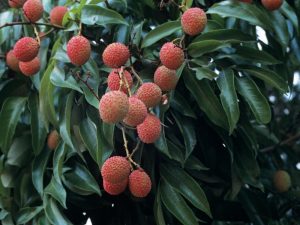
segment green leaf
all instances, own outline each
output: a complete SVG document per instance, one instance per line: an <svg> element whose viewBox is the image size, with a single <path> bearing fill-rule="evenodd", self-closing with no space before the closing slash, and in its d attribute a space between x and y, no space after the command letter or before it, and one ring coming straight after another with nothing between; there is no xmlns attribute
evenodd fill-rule
<svg viewBox="0 0 300 225"><path fill-rule="evenodd" d="M184 70L186 71L184 75L184 81L187 87L194 97L197 103L200 108L207 116L213 123L225 129L228 129L228 124L227 122L225 113L219 101L219 100L212 89L209 83L205 80L200 80L202 81L197 80L193 74L191 74L188 70Z"/></svg>
<svg viewBox="0 0 300 225"><path fill-rule="evenodd" d="M42 197L44 188L43 181L44 175L46 168L50 155L51 152L46 149L43 149L46 151L43 151L37 156L35 158L32 165L32 178L33 184L39 194L40 194Z"/></svg>
<svg viewBox="0 0 300 225"><path fill-rule="evenodd" d="M53 174L55 178L58 182L62 180L61 179L63 171L63 163L65 159L68 149L66 145L67 144L60 144L56 149L54 153L53 160Z"/></svg>
<svg viewBox="0 0 300 225"><path fill-rule="evenodd" d="M230 131L229 129L230 134L232 134L233 130L234 130L239 119L240 114L237 96L235 88L234 79L234 74L232 70L230 69L226 69L220 75L218 79L217 78L217 83L221 92L220 95L221 102L227 116Z"/></svg>
<svg viewBox="0 0 300 225"><path fill-rule="evenodd" d="M175 91L174 96L171 100L170 105L171 103L171 107L175 109L182 114L189 117L197 119L196 118L196 116L190 105L186 99L177 91Z"/></svg>
<svg viewBox="0 0 300 225"><path fill-rule="evenodd" d="M82 8L81 15L81 22L84 24L89 25L93 25L97 24L98 25L105 26L108 24L121 24L128 25L128 24L124 18L118 13L116 11L101 7L102 6L92 5L86 5Z"/></svg>
<svg viewBox="0 0 300 225"><path fill-rule="evenodd" d="M288 90L288 83L278 74L273 71L266 69L258 67L247 65L249 66L239 66L238 65L237 70L245 72L258 78L264 81L268 84L274 87L283 92L287 92Z"/></svg>
<svg viewBox="0 0 300 225"><path fill-rule="evenodd" d="M9 23L13 21L14 15L13 11L5 11L1 13L0 14L0 26L4 25L5 23ZM11 27L5 27L1 29L0 30L0 45L1 45L7 40L9 40L10 31Z"/></svg>
<svg viewBox="0 0 300 225"><path fill-rule="evenodd" d="M167 22L158 26L149 32L144 38L142 44L142 48L148 47L165 37L166 37L180 30L181 28L181 26L180 21L171 21Z"/></svg>
<svg viewBox="0 0 300 225"><path fill-rule="evenodd" d="M3 104L2 109L0 113L0 147L2 150L5 154L8 150L10 146L13 139L14 133L25 104L27 99L28 98L18 97L9 97L11 98L7 98Z"/></svg>
<svg viewBox="0 0 300 225"><path fill-rule="evenodd" d="M97 194L101 196L101 193L98 185L95 179L90 173L85 166L82 165L78 163L76 163L74 167L73 167L71 171L64 173L64 184L72 191L81 195L88 195L96 193Z"/></svg>
<svg viewBox="0 0 300 225"><path fill-rule="evenodd" d="M161 180L160 187L161 193L160 191L162 201L165 206L168 210L170 212L183 224L186 225L199 225L198 220L192 210L187 204L180 194L175 191L169 184Z"/></svg>
<svg viewBox="0 0 300 225"><path fill-rule="evenodd" d="M218 77L218 75L210 69L206 67L198 67L194 69L193 69L196 73L196 78L199 80L201 80L205 78L211 80L215 79L214 78Z"/></svg>
<svg viewBox="0 0 300 225"><path fill-rule="evenodd" d="M32 143L33 151L35 155L38 155L42 149L44 145L47 134L47 132L41 117L40 115L41 113L39 109L39 102L38 95L36 94L31 94L28 101L28 105L30 110L31 116L31 123Z"/></svg>
<svg viewBox="0 0 300 225"><path fill-rule="evenodd" d="M52 178L50 182L46 188L45 187L44 193L50 195L58 201L61 205L62 206L66 209L67 209L66 202L66 191L61 182L56 180L54 176L52 176Z"/></svg>
<svg viewBox="0 0 300 225"><path fill-rule="evenodd" d="M182 169L179 168L174 166L171 166L167 164L162 164L160 168L161 168L160 172L163 179L175 189L179 192L196 207L211 217L211 213L210 208L208 201L204 192L198 183Z"/></svg>
<svg viewBox="0 0 300 225"><path fill-rule="evenodd" d="M72 224L62 213L60 209L54 199L45 195L43 201L44 210L48 219L51 223L52 224L66 225L70 225Z"/></svg>
<svg viewBox="0 0 300 225"><path fill-rule="evenodd" d="M271 119L271 111L268 102L257 86L254 81L253 82L250 78L244 77L240 78L236 78L236 86L239 93L244 97L246 101L249 105L257 121L261 123L269 123Z"/></svg>
<svg viewBox="0 0 300 225"><path fill-rule="evenodd" d="M287 1L283 1L283 3L279 10L284 14L284 16L288 18L292 23L295 28L296 33L300 34L299 33L299 24L297 15L294 10L288 3Z"/></svg>
<svg viewBox="0 0 300 225"><path fill-rule="evenodd" d="M31 151L30 147L31 149L30 135L25 135L14 139L13 143L12 144L9 149L7 156L7 160L6 162L7 164L16 166L21 167L27 164L30 159Z"/></svg>
<svg viewBox="0 0 300 225"><path fill-rule="evenodd" d="M203 40L205 41L201 41L195 42L189 45L187 49L188 50L188 54L192 57L199 57L207 53L212 52L224 47L229 47L230 45L230 43L229 42L214 40Z"/></svg>
<svg viewBox="0 0 300 225"><path fill-rule="evenodd" d="M23 208L17 213L16 218L16 223L19 224L25 224L27 223L35 217L41 212L43 208L42 206L37 206L39 207L29 207Z"/></svg>
<svg viewBox="0 0 300 225"><path fill-rule="evenodd" d="M157 225L166 225L164 217L162 208L161 204L161 200L160 185L159 185L157 190L153 208L154 212L155 221Z"/></svg>

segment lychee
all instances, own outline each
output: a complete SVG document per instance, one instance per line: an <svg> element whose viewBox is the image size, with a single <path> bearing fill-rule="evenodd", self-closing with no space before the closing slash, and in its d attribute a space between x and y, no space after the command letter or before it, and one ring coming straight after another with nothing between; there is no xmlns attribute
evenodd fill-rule
<svg viewBox="0 0 300 225"><path fill-rule="evenodd" d="M161 67L158 67L154 74L154 83L158 85L162 91L167 91L174 90L176 86L178 81L178 77L176 76L176 72L175 70L171 70L164 66L159 66Z"/></svg>
<svg viewBox="0 0 300 225"><path fill-rule="evenodd" d="M124 182L124 180L128 179L128 175L129 177L131 166L130 168L130 163L125 157L117 156L113 156L105 161L101 169L101 174L104 180L110 183L115 184L119 184L123 182Z"/></svg>
<svg viewBox="0 0 300 225"><path fill-rule="evenodd" d="M158 85L154 83L150 82L148 82L143 84L139 87L139 88L136 93L136 95L139 99L143 101L147 108L152 107L153 107L159 104L161 99L162 93L162 92Z"/></svg>
<svg viewBox="0 0 300 225"><path fill-rule="evenodd" d="M26 62L20 62L19 65L20 69L23 74L27 76L31 76L37 73L40 69L40 61L38 57L34 58L32 61Z"/></svg>
<svg viewBox="0 0 300 225"><path fill-rule="evenodd" d="M163 65L170 69L175 70L177 69L183 64L184 60L184 53L182 49L171 42L166 42L162 47L160 51L160 59Z"/></svg>
<svg viewBox="0 0 300 225"><path fill-rule="evenodd" d="M128 113L124 119L123 122L127 125L134 127L142 123L145 119L147 115L147 109L144 103L136 97L134 96L130 97L129 98L129 109Z"/></svg>
<svg viewBox="0 0 300 225"><path fill-rule="evenodd" d="M283 2L283 0L263 0L261 1L263 6L268 10L271 11L276 10L280 8Z"/></svg>
<svg viewBox="0 0 300 225"><path fill-rule="evenodd" d="M108 86L110 90L119 90L120 86L120 80L119 72L122 70L120 69L113 69L110 73L107 80ZM127 82L129 89L132 87L133 81L131 74L126 70L123 70L123 76L121 89L124 93L128 93L128 89L126 83Z"/></svg>
<svg viewBox="0 0 300 225"><path fill-rule="evenodd" d="M22 8L22 7L26 1L27 0L8 0L8 3L11 8Z"/></svg>
<svg viewBox="0 0 300 225"><path fill-rule="evenodd" d="M207 23L207 19L206 14L201 8L190 8L184 12L181 18L181 23L183 31L187 34L191 36L194 36L202 32L204 29Z"/></svg>
<svg viewBox="0 0 300 225"><path fill-rule="evenodd" d="M84 37L80 35L79 35L71 38L67 44L67 54L72 64L77 65L75 66L80 66L84 64L89 60L91 52L91 47L89 41Z"/></svg>
<svg viewBox="0 0 300 225"><path fill-rule="evenodd" d="M7 53L6 58L6 62L9 68L16 72L20 72L19 63L19 61L15 56L13 52L13 50L11 50Z"/></svg>
<svg viewBox="0 0 300 225"><path fill-rule="evenodd" d="M281 193L284 192L288 191L291 186L291 178L287 171L281 170L277 170L279 171L276 171L273 177L273 183L276 190Z"/></svg>
<svg viewBox="0 0 300 225"><path fill-rule="evenodd" d="M17 41L14 47L13 52L16 57L19 61L26 62L33 60L38 54L39 49L39 45L37 41L33 38L29 37L24 37Z"/></svg>
<svg viewBox="0 0 300 225"><path fill-rule="evenodd" d="M113 43L109 45L108 45L103 52L102 56L104 64L109 67L114 68L118 68L124 65L128 60L130 56L130 53L128 47L121 43Z"/></svg>
<svg viewBox="0 0 300 225"><path fill-rule="evenodd" d="M58 146L60 138L59 134L56 130L52 130L48 136L47 139L47 145L50 150L52 150L56 149L57 145Z"/></svg>
<svg viewBox="0 0 300 225"><path fill-rule="evenodd" d="M151 180L148 174L141 169L139 169L132 172L129 177L129 189L131 193L134 197L140 198L144 198L145 197L150 193L151 189L151 184L152 186Z"/></svg>
<svg viewBox="0 0 300 225"><path fill-rule="evenodd" d="M111 195L118 195L125 191L126 188L128 183L128 178L123 181L119 183L114 184L109 182L105 180L103 180L103 187L106 192Z"/></svg>
<svg viewBox="0 0 300 225"><path fill-rule="evenodd" d="M108 92L104 95L102 97L99 104L99 110L100 116L103 121L107 123L115 123L119 122L123 120L127 114L129 109L129 103L127 95L120 91L111 91L109 92Z"/></svg>
<svg viewBox="0 0 300 225"><path fill-rule="evenodd" d="M35 22L42 18L44 10L42 2L39 0L28 0L24 3L23 8L23 10L24 14L28 21L33 22Z"/></svg>
<svg viewBox="0 0 300 225"><path fill-rule="evenodd" d="M149 113L145 119L142 123L137 126L137 130L138 136L142 142L150 144L150 143L154 143L160 136L161 132L161 126L160 119L154 115Z"/></svg>
<svg viewBox="0 0 300 225"><path fill-rule="evenodd" d="M67 13L68 9L67 7L63 6L57 6L53 8L50 13L50 20L51 24L53 24L57 25L62 26L62 23L64 15Z"/></svg>

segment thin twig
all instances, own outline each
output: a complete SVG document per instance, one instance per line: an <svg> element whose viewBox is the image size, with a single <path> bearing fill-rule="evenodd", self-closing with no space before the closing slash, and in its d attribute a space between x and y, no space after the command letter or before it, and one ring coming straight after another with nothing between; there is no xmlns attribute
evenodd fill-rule
<svg viewBox="0 0 300 225"><path fill-rule="evenodd" d="M133 149L130 155L131 159L133 156L139 148L141 143L141 142L139 139L138 141L135 148Z"/></svg>
<svg viewBox="0 0 300 225"><path fill-rule="evenodd" d="M1 29L5 27L19 25L41 25L48 26L58 29L65 29L65 27L49 23L33 22L25 22L21 21L23 22L16 22L6 23L1 26L0 25L0 29Z"/></svg>
<svg viewBox="0 0 300 225"><path fill-rule="evenodd" d="M52 28L50 30L45 33L41 35L39 35L40 39L48 35L54 31L56 29Z"/></svg>
<svg viewBox="0 0 300 225"><path fill-rule="evenodd" d="M104 2L106 6L108 9L112 9L110 5L107 0L104 1Z"/></svg>
<svg viewBox="0 0 300 225"><path fill-rule="evenodd" d="M41 41L40 38L36 25L33 24L32 27L33 25L34 33L35 33L38 44L40 45Z"/></svg>
<svg viewBox="0 0 300 225"><path fill-rule="evenodd" d="M88 84L88 80L90 76L87 76L89 77L85 80L81 78L79 72L76 72L75 74L78 80L79 80L87 86L87 87L90 91L98 100L99 102L100 100L99 96L95 93L94 89Z"/></svg>
<svg viewBox="0 0 300 225"><path fill-rule="evenodd" d="M277 147L286 145L294 142L298 140L299 138L300 140L300 133L298 133L280 142L279 143L272 146L267 147L259 150L261 151L259 152L264 153L269 152L275 150Z"/></svg>
<svg viewBox="0 0 300 225"><path fill-rule="evenodd" d="M123 138L124 146L126 153L126 155L128 159L132 164L138 168L141 166L138 164L132 159L128 149L128 142L126 138L125 129L123 126L121 129L122 130L122 134Z"/></svg>
<svg viewBox="0 0 300 225"><path fill-rule="evenodd" d="M130 66L130 68L133 74L137 79L140 84L142 85L143 83L142 79L140 77L135 70L133 66Z"/></svg>
<svg viewBox="0 0 300 225"><path fill-rule="evenodd" d="M124 74L124 66L122 66L118 74L119 74L120 81L119 88L120 91L123 86L125 82L125 88L126 86L129 96L133 95L131 93L131 92L126 76Z"/></svg>

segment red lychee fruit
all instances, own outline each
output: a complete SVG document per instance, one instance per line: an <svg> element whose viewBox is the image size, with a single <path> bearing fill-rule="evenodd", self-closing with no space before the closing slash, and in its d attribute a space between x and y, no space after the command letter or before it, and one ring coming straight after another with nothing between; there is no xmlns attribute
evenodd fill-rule
<svg viewBox="0 0 300 225"><path fill-rule="evenodd" d="M280 8L283 2L283 0L262 0L262 2L261 0L262 4L267 10L272 11L276 10Z"/></svg>
<svg viewBox="0 0 300 225"><path fill-rule="evenodd" d="M9 68L16 72L20 72L19 63L19 61L15 56L13 52L13 50L11 50L7 53L6 58L6 62Z"/></svg>
<svg viewBox="0 0 300 225"><path fill-rule="evenodd" d="M162 92L158 85L154 83L150 82L148 82L143 84L139 87L139 88L136 93L136 96L142 101L143 101L147 108L152 107L153 107L159 104L161 99L162 93Z"/></svg>
<svg viewBox="0 0 300 225"><path fill-rule="evenodd" d="M48 136L47 139L47 145L50 150L55 150L59 143L60 139L59 133L56 130L52 130Z"/></svg>
<svg viewBox="0 0 300 225"><path fill-rule="evenodd" d="M142 123L145 119L147 115L147 110L146 106L141 100L134 96L130 97L129 98L129 109L128 113L124 119L123 122L127 125L134 127Z"/></svg>
<svg viewBox="0 0 300 225"><path fill-rule="evenodd" d="M191 36L194 36L202 32L204 29L207 23L207 19L206 14L201 8L190 8L184 12L181 18L181 23L183 31L187 34Z"/></svg>
<svg viewBox="0 0 300 225"><path fill-rule="evenodd" d="M8 3L11 8L22 8L22 7L26 1L27 0L8 0Z"/></svg>
<svg viewBox="0 0 300 225"><path fill-rule="evenodd" d="M22 73L27 76L31 76L37 73L40 69L40 61L38 57L34 58L32 61L26 62L19 62L19 66Z"/></svg>
<svg viewBox="0 0 300 225"><path fill-rule="evenodd" d="M89 41L84 37L79 35L71 38L67 44L67 54L72 64L77 65L75 66L80 66L84 64L89 60L91 52L91 47Z"/></svg>
<svg viewBox="0 0 300 225"><path fill-rule="evenodd" d="M273 183L276 190L281 193L284 192L288 191L291 186L291 178L288 172L287 172L283 170L279 170L277 171L276 171L273 177Z"/></svg>
<svg viewBox="0 0 300 225"><path fill-rule="evenodd" d="M42 2L39 0L28 0L24 3L23 8L23 10L24 14L28 21L33 22L35 22L42 18L44 10Z"/></svg>
<svg viewBox="0 0 300 225"><path fill-rule="evenodd" d="M130 163L125 157L117 156L113 156L105 161L101 169L101 174L104 180L110 183L115 184L119 184L123 182L128 179L128 175L129 177L131 166L130 168Z"/></svg>
<svg viewBox="0 0 300 225"><path fill-rule="evenodd" d="M140 198L144 198L145 197L150 193L152 184L149 176L147 173L140 169L139 169L132 172L129 177L129 189L131 193L134 197Z"/></svg>
<svg viewBox="0 0 300 225"><path fill-rule="evenodd" d="M57 6L53 8L50 13L50 20L51 24L53 24L57 25L62 26L62 23L64 15L67 13L68 9L67 7L63 6Z"/></svg>
<svg viewBox="0 0 300 225"><path fill-rule="evenodd" d="M109 45L108 45L103 52L102 56L104 64L109 67L112 68L118 68L124 65L128 60L130 56L130 53L128 47L121 43L113 43Z"/></svg>
<svg viewBox="0 0 300 225"><path fill-rule="evenodd" d="M127 114L129 109L129 103L127 95L120 91L111 91L109 92L108 92L104 95L102 97L99 104L99 110L100 116L103 121L107 123L115 123L119 122L123 120Z"/></svg>
<svg viewBox="0 0 300 225"><path fill-rule="evenodd" d="M137 130L138 136L142 142L150 144L150 143L154 143L160 136L161 132L161 126L160 119L154 115L149 113L145 119L142 123L137 126Z"/></svg>
<svg viewBox="0 0 300 225"><path fill-rule="evenodd" d="M238 0L245 3L252 3L253 0Z"/></svg>
<svg viewBox="0 0 300 225"><path fill-rule="evenodd" d="M177 69L183 64L184 60L184 53L182 49L171 42L166 42L162 47L160 51L160 59L163 65L170 69L175 70Z"/></svg>
<svg viewBox="0 0 300 225"><path fill-rule="evenodd" d="M13 52L16 57L19 61L26 62L33 60L38 54L39 49L39 45L37 41L33 38L29 37L24 37L17 41L14 47Z"/></svg>
<svg viewBox="0 0 300 225"><path fill-rule="evenodd" d="M106 192L111 195L118 195L125 191L126 188L128 183L128 178L123 181L119 183L114 184L109 182L105 180L103 180L103 187Z"/></svg>
<svg viewBox="0 0 300 225"><path fill-rule="evenodd" d="M171 70L164 66L159 66L161 67L158 67L154 74L154 83L158 85L162 91L167 91L174 90L176 86L178 81L178 77L176 76L176 72L175 70Z"/></svg>
<svg viewBox="0 0 300 225"><path fill-rule="evenodd" d="M108 86L110 90L119 90L120 86L120 80L119 72L121 71L120 67L119 69L113 69L110 73L107 80ZM129 89L132 87L133 81L131 74L126 70L123 70L123 76L121 89L124 93L128 93L128 89L126 84L126 80L129 88Z"/></svg>

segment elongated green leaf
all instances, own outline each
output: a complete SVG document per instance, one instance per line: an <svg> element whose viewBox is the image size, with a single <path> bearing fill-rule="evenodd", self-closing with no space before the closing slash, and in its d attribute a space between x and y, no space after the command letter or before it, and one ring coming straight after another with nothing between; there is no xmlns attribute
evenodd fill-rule
<svg viewBox="0 0 300 225"><path fill-rule="evenodd" d="M211 40L205 40L203 41L195 42L189 45L187 49L188 49L188 54L192 57L199 57L207 53L212 52L224 47L229 47L230 45L230 43L225 41Z"/></svg>
<svg viewBox="0 0 300 225"><path fill-rule="evenodd" d="M44 193L50 195L54 198L65 208L67 208L66 203L66 191L61 182L56 180L53 176L50 182L46 188L45 187Z"/></svg>
<svg viewBox="0 0 300 225"><path fill-rule="evenodd" d="M192 74L187 70L185 70L184 77L184 81L187 87L194 97L198 105L204 112L211 121L215 124L226 129L228 129L228 124L226 119L226 115L219 101L219 100L212 89L209 83L205 80L200 80L202 81L197 80L193 74Z"/></svg>
<svg viewBox="0 0 300 225"><path fill-rule="evenodd" d="M158 26L147 34L144 38L142 44L142 48L144 48L150 46L163 38L168 36L180 30L181 28L181 26L180 21L170 21Z"/></svg>
<svg viewBox="0 0 300 225"><path fill-rule="evenodd" d="M164 181L161 181L160 186L161 193L160 191L162 201L165 206L182 224L187 225L197 225L199 224L197 219L195 215L191 209L184 200L179 193L176 192L169 184Z"/></svg>
<svg viewBox="0 0 300 225"><path fill-rule="evenodd" d="M41 212L43 208L42 206L37 206L39 207L27 207L22 209L17 213L16 218L16 223L19 224L25 224L31 220L35 217L37 216L37 214Z"/></svg>
<svg viewBox="0 0 300 225"><path fill-rule="evenodd" d="M95 24L104 26L108 24L121 24L128 25L125 19L117 12L100 6L94 5L86 5L82 8L81 15L81 22L84 24L90 25L94 25Z"/></svg>
<svg viewBox="0 0 300 225"><path fill-rule="evenodd" d="M175 189L179 192L196 207L200 210L204 212L209 216L211 217L211 214L210 207L205 194L204 192L198 183L182 169L178 168L179 167L171 166L166 164L162 164L161 167L161 175L166 182L168 183Z"/></svg>
<svg viewBox="0 0 300 225"><path fill-rule="evenodd" d="M5 154L8 150L11 144L15 131L18 122L22 112L27 99L28 98L16 97L11 97L6 99L2 107L0 114L0 147Z"/></svg>
<svg viewBox="0 0 300 225"><path fill-rule="evenodd" d="M154 209L154 214L155 220L157 225L166 225L164 217L162 208L161 204L161 200L160 185L159 185L157 190L155 199L154 204L154 206L153 211Z"/></svg>
<svg viewBox="0 0 300 225"><path fill-rule="evenodd" d="M268 102L255 83L250 79L246 77L242 77L244 78L237 78L236 81L236 86L238 91L245 99L249 105L257 121L261 123L269 123L271 119L271 111Z"/></svg>
<svg viewBox="0 0 300 225"><path fill-rule="evenodd" d="M16 166L21 167L27 164L31 154L30 147L31 149L30 135L25 135L14 139L13 143L12 144L9 149L7 156L7 160L6 162L7 164Z"/></svg>
<svg viewBox="0 0 300 225"><path fill-rule="evenodd" d="M63 167L63 163L65 159L68 149L66 145L67 144L60 144L57 148L54 153L53 160L53 174L57 182L61 181L61 179L63 171L62 172Z"/></svg>
<svg viewBox="0 0 300 225"><path fill-rule="evenodd" d="M47 132L41 117L40 115L38 94L32 94L29 98L28 103L31 114L31 126L32 140L32 144L35 156L36 155L38 155L42 149L44 145L47 134Z"/></svg>
<svg viewBox="0 0 300 225"><path fill-rule="evenodd" d="M44 210L48 219L51 223L52 224L66 225L70 225L72 224L62 213L60 209L54 199L45 195L43 201Z"/></svg>
<svg viewBox="0 0 300 225"><path fill-rule="evenodd" d="M88 195L96 193L96 194L101 195L101 193L98 185L95 179L94 178L87 169L86 167L78 163L77 163L73 169L69 172L64 173L64 184L71 190L81 195Z"/></svg>
<svg viewBox="0 0 300 225"><path fill-rule="evenodd" d="M174 97L173 97L171 102L170 103L172 108L176 109L176 110L184 115L192 118L196 118L196 116L190 105L184 97L177 91L174 93Z"/></svg>
<svg viewBox="0 0 300 225"><path fill-rule="evenodd" d="M237 123L239 119L240 113L239 109L237 96L235 88L233 71L230 69L226 69L219 77L217 81L217 83L221 92L220 95L221 102L226 113L230 129L229 131L230 133L231 134L235 128Z"/></svg>
<svg viewBox="0 0 300 225"><path fill-rule="evenodd" d="M266 69L248 65L250 66L240 66L236 68L239 70L245 72L258 78L263 80L264 81L268 84L278 89L283 92L287 92L288 90L288 85L283 78L273 71Z"/></svg>
<svg viewBox="0 0 300 225"><path fill-rule="evenodd" d="M297 15L293 9L288 3L287 1L284 1L282 6L281 6L279 10L284 14L284 16L288 18L293 24L295 28L295 30L299 35L299 24L298 20Z"/></svg>
<svg viewBox="0 0 300 225"><path fill-rule="evenodd" d="M193 70L197 71L196 72L196 78L199 80L201 80L205 78L211 80L212 80L218 76L217 74L210 69L206 67L199 67Z"/></svg>

